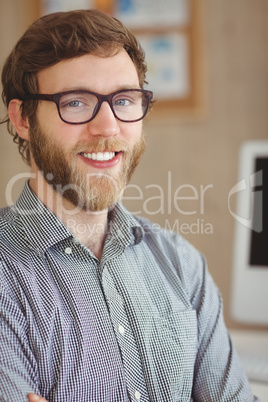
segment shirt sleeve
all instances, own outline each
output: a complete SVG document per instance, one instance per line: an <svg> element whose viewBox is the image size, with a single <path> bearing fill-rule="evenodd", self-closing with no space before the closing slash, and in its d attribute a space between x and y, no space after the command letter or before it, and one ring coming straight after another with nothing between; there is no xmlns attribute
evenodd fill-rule
<svg viewBox="0 0 268 402"><path fill-rule="evenodd" d="M207 269L206 263L202 256L189 245L188 253L186 255L186 260L190 261L189 266L194 268L189 270L190 274L189 283L190 283L192 304L197 313L198 327L198 344L194 375L193 398L195 402L204 402L217 401L226 402L245 401L249 402L258 401L252 394L249 383L224 322L222 299L219 291Z"/></svg>
<svg viewBox="0 0 268 402"><path fill-rule="evenodd" d="M6 402L15 401L17 402L28 401L27 394L30 392L38 393L38 380L35 360L28 345L27 334L28 331L26 321L22 311L11 297L6 291L1 282L0 285L0 402Z"/></svg>

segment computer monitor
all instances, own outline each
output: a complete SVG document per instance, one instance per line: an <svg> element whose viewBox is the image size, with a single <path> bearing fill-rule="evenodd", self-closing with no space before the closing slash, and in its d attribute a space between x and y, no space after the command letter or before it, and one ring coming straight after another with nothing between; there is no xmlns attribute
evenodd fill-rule
<svg viewBox="0 0 268 402"><path fill-rule="evenodd" d="M239 175L237 183L232 189L229 194L229 209L235 220L234 255L233 266L231 310L231 314L235 321L248 324L268 325L268 140L261 140L259 141L250 141L243 144L240 151L239 160ZM231 204L231 198L236 195L237 197L237 206L236 211L232 211Z"/></svg>

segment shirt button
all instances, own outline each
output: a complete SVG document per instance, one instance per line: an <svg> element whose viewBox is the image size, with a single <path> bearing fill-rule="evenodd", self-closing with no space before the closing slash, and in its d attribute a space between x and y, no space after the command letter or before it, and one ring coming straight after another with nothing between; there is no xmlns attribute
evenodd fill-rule
<svg viewBox="0 0 268 402"><path fill-rule="evenodd" d="M72 254L72 248L71 247L67 247L65 250L65 254L69 254L67 255Z"/></svg>
<svg viewBox="0 0 268 402"><path fill-rule="evenodd" d="M124 327L121 325L119 325L118 328L119 333L123 335L125 331Z"/></svg>
<svg viewBox="0 0 268 402"><path fill-rule="evenodd" d="M135 398L136 400L140 400L141 396L140 392L138 391L136 391L135 394Z"/></svg>

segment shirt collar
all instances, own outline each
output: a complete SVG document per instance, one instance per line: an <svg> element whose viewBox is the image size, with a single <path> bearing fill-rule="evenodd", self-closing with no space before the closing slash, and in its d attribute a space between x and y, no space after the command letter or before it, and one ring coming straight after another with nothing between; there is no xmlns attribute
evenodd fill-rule
<svg viewBox="0 0 268 402"><path fill-rule="evenodd" d="M46 207L30 189L27 182L15 206L16 215L19 215L25 235L31 248L36 250L39 254L43 254L48 248L59 242L68 238L73 237L72 233L54 213ZM119 243L124 247L137 244L141 241L144 235L144 231L136 219L124 207L121 203L117 203L113 209L109 213L109 227L108 236Z"/></svg>
<svg viewBox="0 0 268 402"><path fill-rule="evenodd" d="M124 246L131 245L135 245L139 243L143 238L144 234L144 230L135 217L131 215L121 203L117 203L114 208L110 211L109 216L109 232L112 237L118 239Z"/></svg>

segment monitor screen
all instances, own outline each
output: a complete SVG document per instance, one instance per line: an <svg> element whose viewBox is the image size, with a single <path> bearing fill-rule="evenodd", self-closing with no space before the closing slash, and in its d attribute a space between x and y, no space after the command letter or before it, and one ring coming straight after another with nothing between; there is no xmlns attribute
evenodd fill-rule
<svg viewBox="0 0 268 402"><path fill-rule="evenodd" d="M229 194L229 209L234 219L235 233L234 231L233 265L231 311L231 315L236 321L248 324L268 325L268 214L268 140L261 140L259 141L250 141L243 144L240 151L239 160L239 171L237 183L231 190ZM232 211L230 205L230 198L236 195L237 201L236 211Z"/></svg>
<svg viewBox="0 0 268 402"><path fill-rule="evenodd" d="M259 173L261 178L261 184L257 183L257 184L254 188L253 219L254 222L260 222L260 232L251 230L250 256L249 263L251 267L268 267L268 157L257 157L255 161L255 173ZM255 195L259 194L261 196L259 198Z"/></svg>

